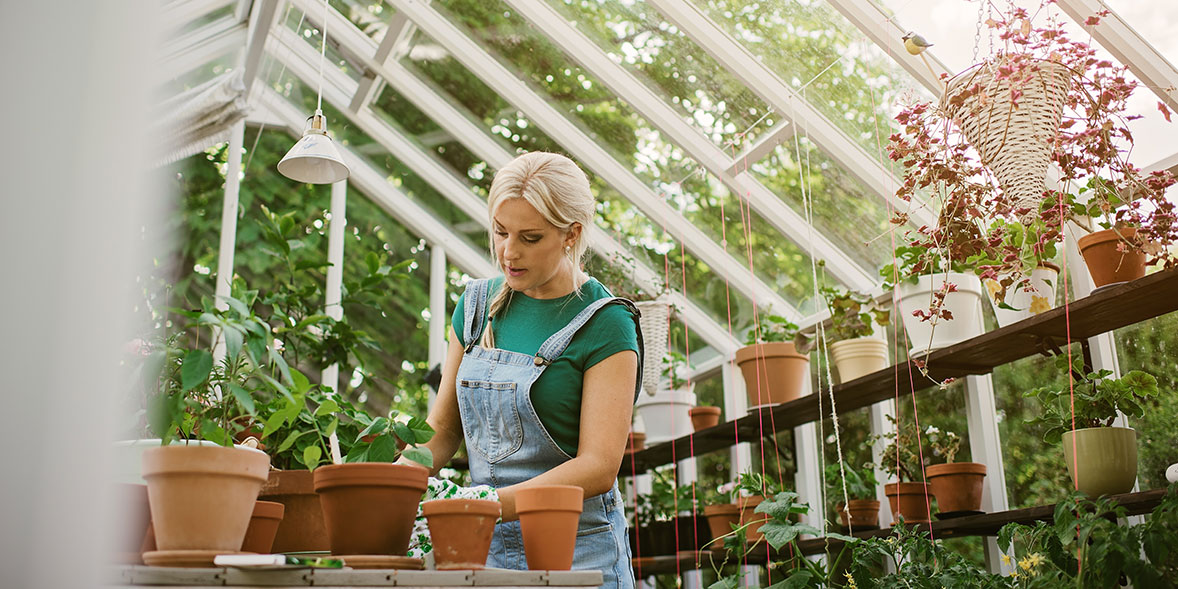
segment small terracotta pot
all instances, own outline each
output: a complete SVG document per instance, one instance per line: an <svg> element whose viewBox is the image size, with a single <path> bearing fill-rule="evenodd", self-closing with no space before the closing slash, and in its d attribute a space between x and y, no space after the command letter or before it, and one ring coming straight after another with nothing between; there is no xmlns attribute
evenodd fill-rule
<svg viewBox="0 0 1178 589"><path fill-rule="evenodd" d="M742 526L752 523L746 529L746 538L749 542L753 542L762 539L763 536L760 530L764 523L768 521L769 515L755 512L756 507L766 499L762 496L755 496L751 497L739 497L737 505L740 511L740 517L739 524Z"/></svg>
<svg viewBox="0 0 1178 589"><path fill-rule="evenodd" d="M326 551L330 549L319 495L315 493L312 472L308 470L296 470L282 471L277 470L269 472L269 477L259 493L259 498L285 505L284 516L278 527L271 550L276 553L314 551Z"/></svg>
<svg viewBox="0 0 1178 589"><path fill-rule="evenodd" d="M749 407L780 404L799 398L805 381L810 375L808 356L798 353L793 343L773 342L742 347L736 351L735 362L740 368L745 380Z"/></svg>
<svg viewBox="0 0 1178 589"><path fill-rule="evenodd" d="M260 487L266 479L269 468L269 456L256 450L215 446L173 445L144 450L142 468L144 477L147 481L156 543L159 551L192 550L218 550L230 553L240 551Z"/></svg>
<svg viewBox="0 0 1178 589"><path fill-rule="evenodd" d="M892 513L894 518L903 517L905 524L912 524L929 523L929 501L927 497L927 485L923 483L904 482L902 483L889 483L885 485L885 494L888 498Z"/></svg>
<svg viewBox="0 0 1178 589"><path fill-rule="evenodd" d="M1131 249L1129 244L1138 244L1136 237L1137 228L1122 228L1098 231L1081 237L1076 241L1096 287L1114 283L1130 281L1144 276L1146 257L1143 251ZM1130 251L1118 251L1122 245Z"/></svg>
<svg viewBox="0 0 1178 589"><path fill-rule="evenodd" d="M846 510L841 502L837 505L839 518L842 525L853 530L878 529L880 501L870 499L851 499L846 504Z"/></svg>
<svg viewBox="0 0 1178 589"><path fill-rule="evenodd" d="M532 570L569 570L572 564L579 519L583 508L584 492L581 487L565 485L537 485L520 488L515 494L515 503L520 522L528 568Z"/></svg>
<svg viewBox="0 0 1178 589"><path fill-rule="evenodd" d="M739 523L740 517L740 511L736 504L718 504L714 505L705 506L703 512L708 524L712 538L719 538L732 532L733 530L732 526Z"/></svg>
<svg viewBox="0 0 1178 589"><path fill-rule="evenodd" d="M698 432L705 429L716 426L719 422L722 408L716 407L698 406L690 409L689 414L691 418L694 430Z"/></svg>
<svg viewBox="0 0 1178 589"><path fill-rule="evenodd" d="M481 569L485 567L496 522L501 514L501 504L497 501L473 499L439 499L422 503L422 511L427 520L437 569L447 570L456 569Z"/></svg>
<svg viewBox="0 0 1178 589"><path fill-rule="evenodd" d="M282 503L267 501L256 501L242 546L242 551L263 554L268 554L272 552L273 542L284 515L285 507Z"/></svg>
<svg viewBox="0 0 1178 589"><path fill-rule="evenodd" d="M626 452L631 453L643 450L646 437L645 433L635 432L631 432L628 437Z"/></svg>
<svg viewBox="0 0 1178 589"><path fill-rule="evenodd" d="M1131 492L1136 478L1138 465L1136 431L1130 428L1116 427L1096 427L1064 432L1062 439L1065 461L1075 487L1092 497L1104 495ZM1074 445L1076 458L1072 459Z"/></svg>
<svg viewBox="0 0 1178 589"><path fill-rule="evenodd" d="M419 466L382 463L348 463L321 466L313 472L314 489L320 496L331 552L338 555L406 555L418 505L427 486L428 470Z"/></svg>
<svg viewBox="0 0 1178 589"><path fill-rule="evenodd" d="M931 465L926 468L926 475L931 491L937 499L938 512L947 513L965 511L978 511L981 505L984 479L987 471L985 464L971 463L955 463Z"/></svg>

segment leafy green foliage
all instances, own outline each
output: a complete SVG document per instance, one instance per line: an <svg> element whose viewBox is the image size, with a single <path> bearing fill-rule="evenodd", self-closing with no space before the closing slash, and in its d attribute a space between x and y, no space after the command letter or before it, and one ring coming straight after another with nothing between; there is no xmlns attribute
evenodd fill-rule
<svg viewBox="0 0 1178 589"><path fill-rule="evenodd" d="M900 524L895 527L892 535L860 541L856 544L848 580L859 589L941 589L945 587L979 589L1014 587L1012 578L991 574L944 547L941 540L931 541L928 534ZM888 572L883 563L888 564L894 572Z"/></svg>
<svg viewBox="0 0 1178 589"><path fill-rule="evenodd" d="M429 468L433 468L433 459L431 451L422 445L429 441L434 435L434 430L424 419L416 416L404 417L394 409L387 417L379 417L375 419L362 430L345 459L346 462L396 462L400 456Z"/></svg>
<svg viewBox="0 0 1178 589"><path fill-rule="evenodd" d="M914 420L905 420L903 425L899 425L893 416L888 415L888 420L896 427L879 436L873 435L868 438L873 445L878 440L887 440L888 444L881 456L879 465L883 471L887 473L900 482L919 480L923 472L922 456L918 447L920 436Z"/></svg>
<svg viewBox="0 0 1178 589"><path fill-rule="evenodd" d="M873 323L883 326L890 324L890 308L881 306L869 295L855 292L836 287L823 286L820 291L826 302L830 315L831 324L827 334L831 341L841 341L870 336L875 332Z"/></svg>
<svg viewBox="0 0 1178 589"><path fill-rule="evenodd" d="M371 423L372 417L346 400L331 396L318 385L311 385L305 382L296 386L290 398L276 398L259 409L258 415L264 426L261 437L268 445L267 449L273 467L286 470L306 468L312 470L321 464L330 460L329 437L334 432L337 436L341 454L349 453L361 430Z"/></svg>
<svg viewBox="0 0 1178 589"><path fill-rule="evenodd" d="M638 495L634 515L636 525L640 528L645 528L658 521L670 521L682 514L700 513L701 493L694 483L685 484L676 486L676 482L673 477L673 468L653 470L651 493Z"/></svg>
<svg viewBox="0 0 1178 589"><path fill-rule="evenodd" d="M843 487L842 482L845 474L846 491L850 499L874 499L878 483L875 476L874 465L869 462L857 467L845 462L841 465L837 462L829 462L825 468L825 478L828 490L828 494L841 500Z"/></svg>
<svg viewBox="0 0 1178 589"><path fill-rule="evenodd" d="M759 343L786 342L794 341L798 334L798 326L784 317L768 313L765 313L746 334L746 345L754 345Z"/></svg>
<svg viewBox="0 0 1178 589"><path fill-rule="evenodd" d="M1043 412L1026 423L1043 428L1045 441L1052 444L1060 442L1063 433L1073 429L1073 414L1075 429L1111 426L1119 411L1131 417L1142 417L1145 412L1145 404L1158 394L1157 379L1153 376L1141 370L1130 371L1121 378L1110 378L1113 374L1109 369L1085 373L1082 357L1073 357L1072 373L1079 379L1073 390L1060 387L1041 387L1028 392L1026 396L1035 398L1042 404ZM1063 371L1068 371L1068 356L1059 355L1056 364Z"/></svg>

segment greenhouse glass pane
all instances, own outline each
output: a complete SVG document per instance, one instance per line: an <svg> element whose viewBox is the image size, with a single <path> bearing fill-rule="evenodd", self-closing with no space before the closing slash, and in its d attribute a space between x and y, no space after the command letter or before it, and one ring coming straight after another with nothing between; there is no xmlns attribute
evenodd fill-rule
<svg viewBox="0 0 1178 589"><path fill-rule="evenodd" d="M180 27L169 33L169 37L176 38L192 32L212 23L224 19L231 19L235 14L237 6L237 2L232 2L226 5L186 22Z"/></svg>
<svg viewBox="0 0 1178 589"><path fill-rule="evenodd" d="M237 67L241 60L241 54L243 50L230 51L211 61L196 67L162 84L159 90L159 95L165 97L174 96L205 83Z"/></svg>
<svg viewBox="0 0 1178 589"><path fill-rule="evenodd" d="M393 8L382 0L329 0L331 7L347 18L355 26L369 37L379 40L383 37L388 28L389 22L395 12ZM321 20L317 15L316 20Z"/></svg>
<svg viewBox="0 0 1178 589"><path fill-rule="evenodd" d="M535 76L526 72L556 72L542 75L545 82L550 75L555 81L530 85L539 95L548 94L553 105L567 114L566 118L593 139L617 161L650 186L651 190L717 243L722 243L727 224L729 248L738 261L747 259L746 239L740 227L742 216L737 201L719 181L706 176L701 166L667 141L642 118L590 76L566 60L544 40L515 30L492 39L492 51L513 59L512 66L529 80ZM517 151L543 150L565 152L566 148L547 137L522 113L514 109L451 56L435 60L402 59L402 64L429 80L486 125L491 133L509 140ZM754 255L752 264L757 276L797 308L803 308L811 294L810 265L805 253L778 233L755 212L750 217ZM631 223L637 233L627 237L641 241L656 229L630 205L619 202L614 205L620 216L637 220ZM503 30L503 23L477 21L477 10L472 8L461 15L477 29ZM424 34L418 33L417 42L433 43ZM489 19L503 19L501 12L483 15ZM772 119L766 119L763 124L772 125ZM557 84L557 74L565 81Z"/></svg>
<svg viewBox="0 0 1178 589"><path fill-rule="evenodd" d="M283 24L288 28L296 33L318 53L322 50L322 29L314 24L304 13L296 8L289 11ZM354 81L358 81L362 76L360 67L347 59L338 51L330 39L324 51L325 59L325 67L336 67ZM320 14L314 16L314 23L323 20ZM275 49L280 54L288 50L284 48ZM328 34L332 35L329 29Z"/></svg>
<svg viewBox="0 0 1178 589"><path fill-rule="evenodd" d="M886 154L883 149L891 132L891 116L886 114L886 107L895 103L903 93L925 94L923 87L828 3L818 0L781 3L768 3L755 0L695 0L695 4L733 38L764 63L795 91L803 93L809 103L869 153L886 162Z"/></svg>

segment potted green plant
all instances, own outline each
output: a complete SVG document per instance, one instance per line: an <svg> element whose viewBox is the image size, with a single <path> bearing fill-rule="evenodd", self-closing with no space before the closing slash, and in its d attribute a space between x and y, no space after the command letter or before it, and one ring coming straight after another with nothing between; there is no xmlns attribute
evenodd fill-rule
<svg viewBox="0 0 1178 589"><path fill-rule="evenodd" d="M762 537L759 529L766 518L756 515L755 509L765 499L776 495L780 490L777 483L757 472L745 471L735 481L721 486L716 490L720 497L725 497L730 503L716 503L704 507L704 514L708 521L712 537L719 538L728 534L734 529L740 528L749 542L758 542Z"/></svg>
<svg viewBox="0 0 1178 589"><path fill-rule="evenodd" d="M1052 260L1056 258L1057 252L1056 241L1042 242L1040 236L1051 229L1044 222L1041 214L1030 219L1019 222L997 219L990 225L989 234L991 239L1002 241L1001 251L1021 255L1020 269L982 280L999 327L1004 327L1054 308L1056 299L1056 286L1060 269ZM1002 260L980 259L979 267L1002 266ZM1045 201L1043 207L1052 204ZM1038 243L1041 247L1030 247Z"/></svg>
<svg viewBox="0 0 1178 589"><path fill-rule="evenodd" d="M879 440L884 440L888 443L880 458L879 467L894 480L883 486L894 518L909 524L930 522L929 486L923 482L916 482L917 477L921 476L923 469L918 447L919 433L915 424L910 422L900 425L890 414L887 419L896 427L886 433L870 438L872 444Z"/></svg>
<svg viewBox="0 0 1178 589"><path fill-rule="evenodd" d="M273 337L266 323L253 314L256 292L237 290L225 300L228 309L220 309L207 297L198 311L177 311L187 321L180 330L159 343L145 359L143 373L152 386L149 394L147 416L151 430L161 439L162 446L144 451L142 471L147 483L157 550L143 555L146 563L167 566L193 566L211 563L215 554L240 551L259 490L269 471L269 458L257 449L233 447L234 435L246 427L243 418L255 412L254 396L288 395L299 373L290 369L275 350ZM213 358L214 331L219 332L225 343L225 356L217 362ZM199 439L213 444L200 446Z"/></svg>
<svg viewBox="0 0 1178 589"><path fill-rule="evenodd" d="M825 533L805 523L800 523L800 518L809 512L809 506L799 501L797 493L785 491L768 498L756 507L756 512L766 516L765 522L759 529L766 542L775 550L778 560L770 567L787 573L787 586L800 587L827 587L841 582L840 574L845 568L845 563L853 548L860 540L854 537L835 533ZM805 557L798 543L803 533L822 537L832 543L826 561L814 561Z"/></svg>
<svg viewBox="0 0 1178 589"><path fill-rule="evenodd" d="M1026 423L1042 428L1046 443L1062 443L1067 467L1076 488L1093 497L1108 494L1126 493L1133 488L1137 472L1137 449L1136 432L1132 428L1112 426L1119 412L1129 417L1143 417L1147 403L1159 393L1155 376L1139 370L1130 371L1121 378L1115 378L1109 369L1089 372L1084 369L1082 357L1076 356L1070 369L1076 380L1074 390L1064 387L1040 387L1028 392L1025 396L1037 399L1042 406L1042 413ZM1069 370L1067 355L1059 355L1056 361L1061 370Z"/></svg>
<svg viewBox="0 0 1178 589"><path fill-rule="evenodd" d="M873 463L866 463L857 468L845 463L828 463L824 472L829 496L840 498L834 505L840 524L852 531L878 528L880 503L875 497L877 485ZM847 501L842 500L844 488L846 493Z"/></svg>
<svg viewBox="0 0 1178 589"><path fill-rule="evenodd" d="M427 487L429 469L434 463L429 449L421 446L432 438L434 431L423 418L403 416L393 409L387 417L378 417L363 429L345 458L345 463L318 466L313 473L313 485L320 498L332 553L340 555L406 555L418 505ZM402 456L417 464L395 464Z"/></svg>
<svg viewBox="0 0 1178 589"><path fill-rule="evenodd" d="M960 448L961 438L953 432L945 431L931 425L926 428L924 437L932 451L932 459L939 459L945 462L926 466L925 473L928 484L937 501L939 517L980 513L983 489L983 482L987 471L986 464L971 462L953 462Z"/></svg>
<svg viewBox="0 0 1178 589"><path fill-rule="evenodd" d="M890 321L890 309L881 307L871 296L840 288L823 285L821 292L830 313L830 326L826 331L831 357L841 382L845 383L886 368L889 364L887 340L875 336L874 324L888 325Z"/></svg>
<svg viewBox="0 0 1178 589"><path fill-rule="evenodd" d="M700 500L696 493L697 488L694 483L677 485L670 472L656 469L652 473L651 493L638 495L634 515L635 530L638 551L642 556L669 555L681 550L690 550L707 543L712 538L702 517L697 517Z"/></svg>
<svg viewBox="0 0 1178 589"><path fill-rule="evenodd" d="M685 357L677 351L671 350L665 354L661 361L663 367L660 384L656 393L652 395L641 395L635 403L635 412L642 420L647 441L653 444L667 441L692 433L692 421L689 412L697 400L692 390L695 384L686 378L686 371L690 368Z"/></svg>
<svg viewBox="0 0 1178 589"><path fill-rule="evenodd" d="M800 352L795 340L798 336L798 327L786 318L771 314L763 314L748 331L745 346L738 349L735 354L735 362L741 370L745 381L749 408L781 404L799 398L805 382L809 375L809 355Z"/></svg>
<svg viewBox="0 0 1178 589"><path fill-rule="evenodd" d="M897 247L893 264L884 265L880 272L884 289L893 289L893 304L903 324L911 354L921 354L951 346L984 333L981 282L968 262L981 238L969 223L960 224L948 214L942 214L945 227L939 226L928 231L929 235L913 238L911 244Z"/></svg>

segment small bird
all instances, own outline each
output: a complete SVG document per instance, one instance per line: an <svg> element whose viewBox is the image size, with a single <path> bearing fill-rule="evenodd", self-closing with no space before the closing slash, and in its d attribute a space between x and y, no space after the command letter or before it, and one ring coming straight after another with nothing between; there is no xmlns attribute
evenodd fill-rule
<svg viewBox="0 0 1178 589"><path fill-rule="evenodd" d="M912 55L918 55L925 51L927 48L932 46L933 44L927 42L922 36L911 31L908 31L902 38L906 50Z"/></svg>

